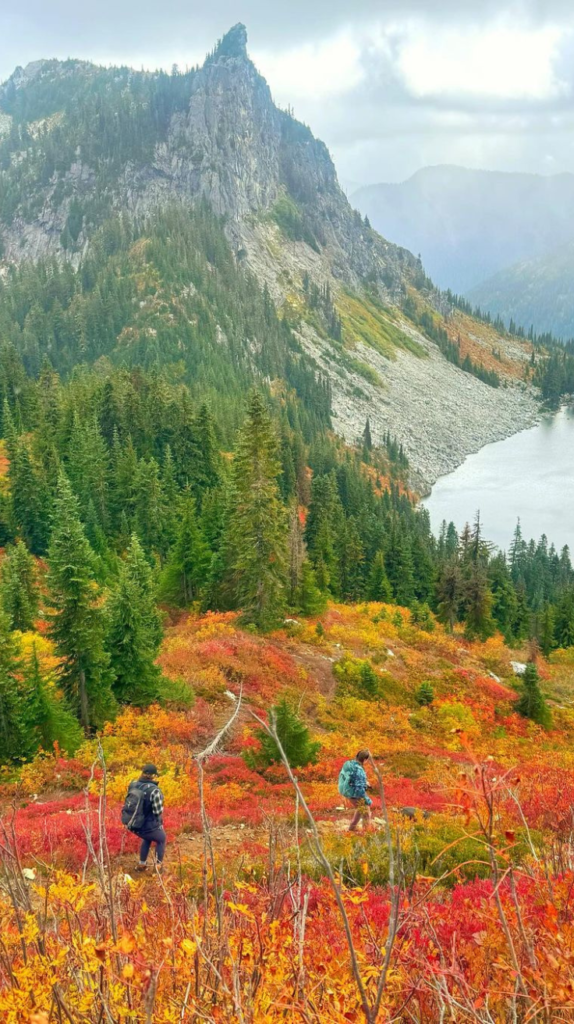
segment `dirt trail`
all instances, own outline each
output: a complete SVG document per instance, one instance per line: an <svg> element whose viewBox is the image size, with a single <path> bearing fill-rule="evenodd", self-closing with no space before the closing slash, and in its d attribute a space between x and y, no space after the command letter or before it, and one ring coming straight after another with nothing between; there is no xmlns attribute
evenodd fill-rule
<svg viewBox="0 0 574 1024"><path fill-rule="evenodd" d="M269 828L263 826L254 829L240 824L213 827L211 831L211 841L216 854L241 853L244 848L254 843L268 850L270 839ZM198 858L203 854L204 842L202 832L178 836L171 845L173 860L193 858ZM350 815L349 810L340 812L340 817L334 820L317 821L318 831L322 837L345 833L348 827ZM279 843L284 846L294 843L295 835L293 827L282 824L279 829ZM299 833L301 837L310 834L309 830L302 826Z"/></svg>
<svg viewBox="0 0 574 1024"><path fill-rule="evenodd" d="M284 645L292 659L306 671L308 675L316 679L320 693L325 697L332 698L335 692L336 682L333 672L333 664L337 659L331 655L319 651L311 647L305 647L301 645L288 644Z"/></svg>

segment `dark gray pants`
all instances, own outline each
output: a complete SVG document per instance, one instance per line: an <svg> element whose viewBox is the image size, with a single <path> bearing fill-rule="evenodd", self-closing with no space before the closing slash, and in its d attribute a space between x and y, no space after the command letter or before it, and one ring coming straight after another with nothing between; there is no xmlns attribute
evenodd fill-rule
<svg viewBox="0 0 574 1024"><path fill-rule="evenodd" d="M153 829L138 833L142 841L140 849L140 861L142 864L146 862L152 842L156 844L156 858L158 863L162 863L165 851L166 843L166 834L164 828L159 826Z"/></svg>

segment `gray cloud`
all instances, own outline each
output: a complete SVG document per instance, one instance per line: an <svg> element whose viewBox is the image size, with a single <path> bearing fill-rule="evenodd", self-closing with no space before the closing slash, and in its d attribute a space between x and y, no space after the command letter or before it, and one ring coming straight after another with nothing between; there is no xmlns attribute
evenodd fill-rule
<svg viewBox="0 0 574 1024"><path fill-rule="evenodd" d="M320 38L348 24L357 25L395 17L422 16L430 22L447 19L481 24L504 9L539 25L572 16L572 0L485 0L385 0L384 5L378 0L217 0L209 4L202 0L115 0L49 0L21 0L2 0L0 7L0 78L8 75L15 65L42 56L88 56L92 53L108 53L127 60L143 52L161 54L162 49L188 49L192 59L211 47L216 39L240 19L248 25L252 47L279 46Z"/></svg>
<svg viewBox="0 0 574 1024"><path fill-rule="evenodd" d="M522 26L574 26L573 0L383 0L346 0L211 0L161 0L86 0L82 5L75 0L0 0L0 81L17 66L40 57L78 57L107 62L169 66L173 62L196 64L232 24L240 20L248 25L251 51L272 55L310 42L318 44L346 29L362 40L362 81L342 94L315 100L312 94L294 100L295 110L332 149L343 180L368 181L399 179L428 163L455 162L478 166L537 171L574 170L574 34L566 38L555 69L564 86L561 92L538 99L507 98L477 94L415 96L399 70L398 58L401 29L382 55L368 46L369 27L381 22L406 26L413 17L425 25L430 36L441 27L475 26L477 32L504 14ZM288 94L277 96L283 104L291 99ZM273 87L272 68L267 70Z"/></svg>

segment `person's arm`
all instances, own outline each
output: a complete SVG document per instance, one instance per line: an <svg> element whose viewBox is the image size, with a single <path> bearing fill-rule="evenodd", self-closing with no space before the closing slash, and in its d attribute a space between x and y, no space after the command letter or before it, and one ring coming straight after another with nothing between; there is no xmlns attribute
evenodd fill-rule
<svg viewBox="0 0 574 1024"><path fill-rule="evenodd" d="M163 795L161 791L158 787L154 787L150 797L150 801L153 815L161 821L162 817L164 804Z"/></svg>
<svg viewBox="0 0 574 1024"><path fill-rule="evenodd" d="M357 780L357 787L360 791L360 797L364 799L366 803L370 806L372 802L370 798L367 795L367 790L369 787L366 773L362 765L358 765Z"/></svg>

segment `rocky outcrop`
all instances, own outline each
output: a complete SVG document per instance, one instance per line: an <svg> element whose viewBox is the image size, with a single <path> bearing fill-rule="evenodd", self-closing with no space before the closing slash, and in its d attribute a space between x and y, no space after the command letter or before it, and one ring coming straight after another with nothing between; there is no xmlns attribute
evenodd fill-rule
<svg viewBox="0 0 574 1024"><path fill-rule="evenodd" d="M192 78L188 108L173 115L166 138L158 142L149 162L139 166L125 164L108 190L112 207L144 214L157 204L178 198L193 201L205 197L216 211L227 218L228 229L238 249L243 245L243 226L248 218L269 213L283 195L295 204L309 237L316 240L335 278L357 287L367 277L376 282L387 299L396 298L404 281L417 272L418 262L408 251L387 242L367 226L349 204L338 183L335 168L325 145L305 126L275 106L268 85L247 55L245 26L237 25L228 33ZM36 202L34 220L17 214L12 224L3 228L5 254L9 259L36 258L43 253L61 251L60 237L72 196L84 202L96 196L100 183L93 169L86 165L80 154L57 189L55 178L45 185ZM0 93L0 98L25 88L41 74L50 79L60 76L85 78L89 66L75 61L72 67L53 61L40 61L16 71Z"/></svg>

